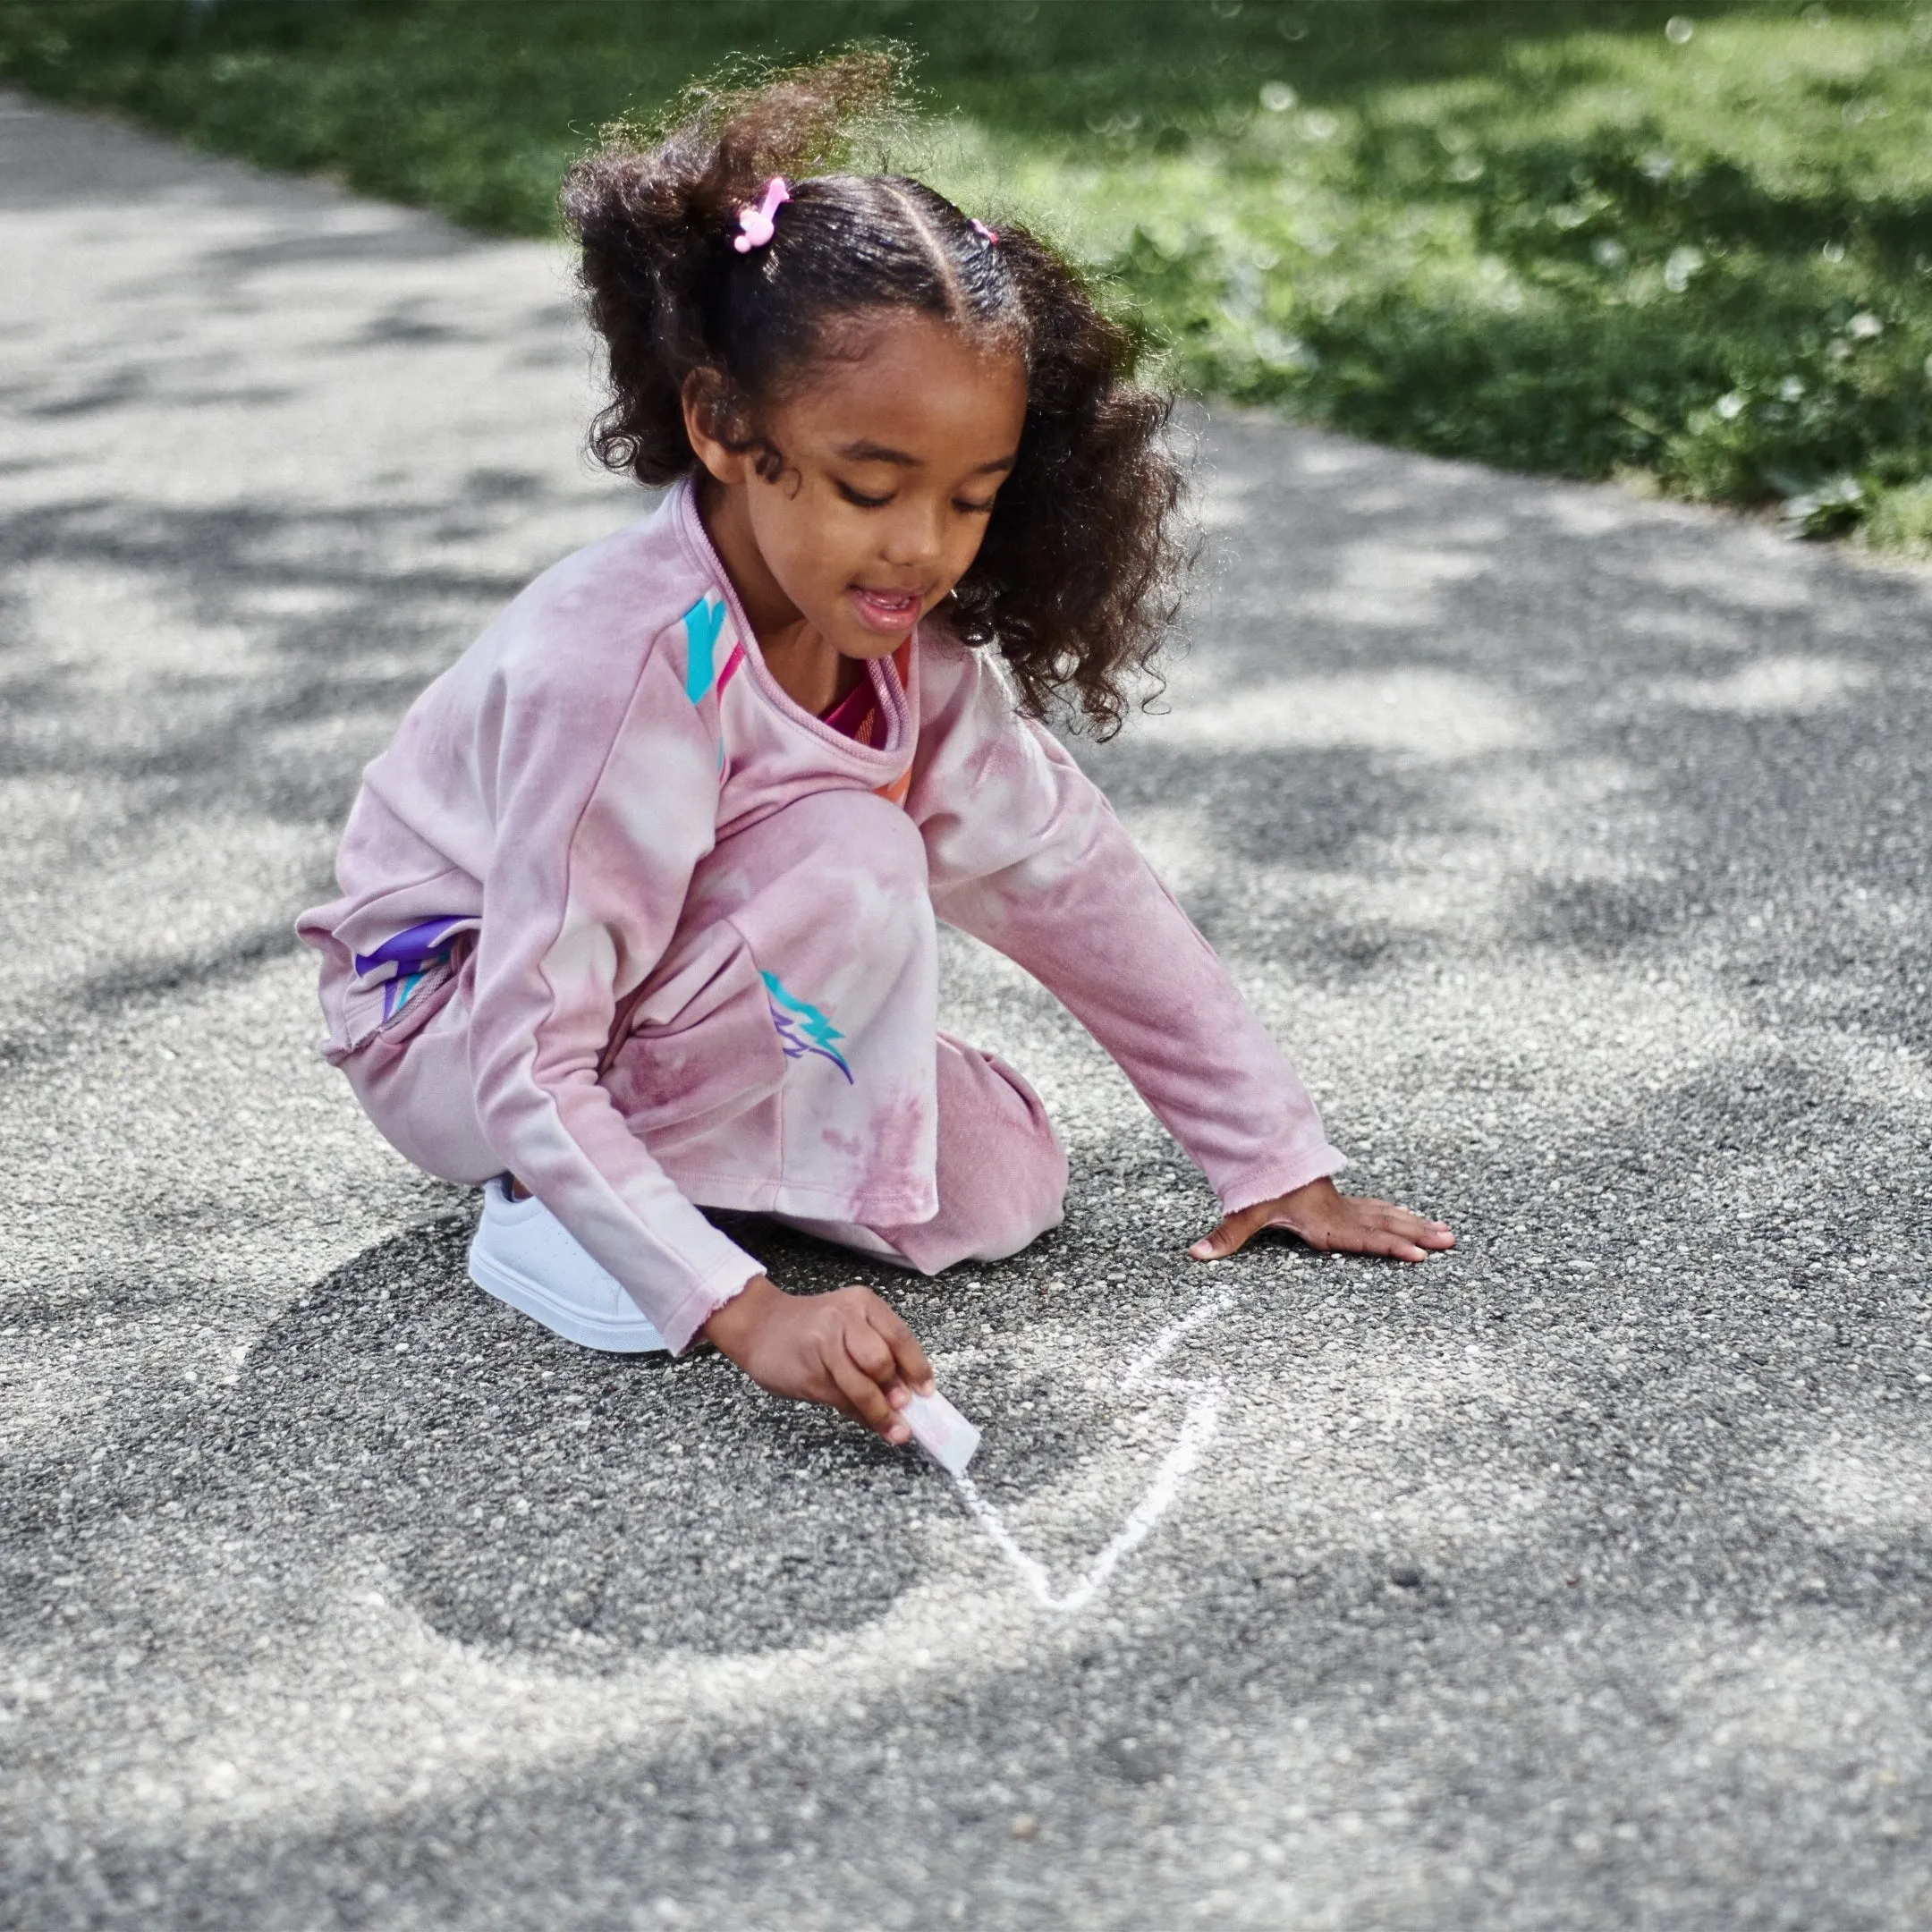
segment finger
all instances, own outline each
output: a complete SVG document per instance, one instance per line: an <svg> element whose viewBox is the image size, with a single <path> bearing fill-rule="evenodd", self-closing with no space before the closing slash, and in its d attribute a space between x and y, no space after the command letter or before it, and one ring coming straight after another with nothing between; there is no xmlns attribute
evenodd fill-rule
<svg viewBox="0 0 1932 1932"><path fill-rule="evenodd" d="M1445 1223L1420 1216L1404 1208L1387 1203L1375 1202L1366 1204L1377 1210L1381 1225L1394 1230L1418 1245L1438 1250L1454 1246L1455 1237Z"/></svg>
<svg viewBox="0 0 1932 1932"><path fill-rule="evenodd" d="M858 1420L896 1445L910 1439L911 1429L886 1399L879 1385L856 1364L840 1342L827 1347L826 1365L834 1383L855 1412Z"/></svg>
<svg viewBox="0 0 1932 1932"><path fill-rule="evenodd" d="M827 1344L824 1371L846 1415L865 1428L884 1434L897 1418L877 1384L853 1363L840 1341L835 1340Z"/></svg>
<svg viewBox="0 0 1932 1932"><path fill-rule="evenodd" d="M1419 1262L1427 1259L1427 1251L1398 1227L1385 1220L1352 1227L1335 1244L1351 1251L1399 1259L1408 1262Z"/></svg>
<svg viewBox="0 0 1932 1932"><path fill-rule="evenodd" d="M911 1389L926 1395L933 1393L936 1385L933 1372L919 1343L902 1318L882 1301L877 1302L869 1310L868 1318L872 1328L879 1334L890 1350L900 1377Z"/></svg>
<svg viewBox="0 0 1932 1932"><path fill-rule="evenodd" d="M1238 1251L1272 1216L1274 1203L1264 1201L1225 1216L1212 1233L1193 1243L1188 1250L1191 1258L1200 1260L1222 1259Z"/></svg>
<svg viewBox="0 0 1932 1932"><path fill-rule="evenodd" d="M896 1359L886 1339L861 1311L857 1319L847 1320L841 1330L845 1348L851 1359L875 1384L883 1386L889 1385L897 1377Z"/></svg>
<svg viewBox="0 0 1932 1932"><path fill-rule="evenodd" d="M843 1419L863 1426L865 1420L827 1378L827 1386L809 1399L827 1408Z"/></svg>
<svg viewBox="0 0 1932 1932"><path fill-rule="evenodd" d="M826 1407L848 1420L864 1424L866 1420L845 1394L821 1353L814 1358L797 1385L786 1392L796 1399Z"/></svg>
<svg viewBox="0 0 1932 1932"><path fill-rule="evenodd" d="M1428 1258L1428 1250L1406 1238L1380 1230L1375 1244L1366 1251L1409 1263L1421 1263Z"/></svg>
<svg viewBox="0 0 1932 1932"><path fill-rule="evenodd" d="M1386 1238L1401 1243L1405 1250L1401 1258L1405 1259L1426 1258L1428 1253L1445 1250L1455 1246L1455 1237L1446 1226L1399 1208L1386 1208L1377 1219L1377 1230Z"/></svg>

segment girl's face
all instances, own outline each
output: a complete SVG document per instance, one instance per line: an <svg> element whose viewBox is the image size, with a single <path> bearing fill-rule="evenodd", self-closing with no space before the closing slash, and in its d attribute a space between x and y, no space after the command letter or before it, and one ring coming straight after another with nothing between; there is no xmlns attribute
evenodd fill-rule
<svg viewBox="0 0 1932 1932"><path fill-rule="evenodd" d="M842 655L863 659L888 656L970 568L982 541L997 488L1014 463L1027 403L1026 369L1014 351L975 345L945 322L919 313L886 312L848 352L825 361L791 397L767 411L763 428L784 464L775 480L758 476L753 451L731 452L708 436L695 411L686 409L692 443L713 483L705 498L706 518L761 643L801 623Z"/></svg>

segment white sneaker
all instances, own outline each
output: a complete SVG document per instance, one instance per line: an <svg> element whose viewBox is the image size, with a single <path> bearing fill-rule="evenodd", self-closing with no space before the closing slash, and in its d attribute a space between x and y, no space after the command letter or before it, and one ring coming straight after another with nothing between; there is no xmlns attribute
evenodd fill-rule
<svg viewBox="0 0 1932 1932"><path fill-rule="evenodd" d="M485 1184L483 1212L469 1252L470 1278L487 1292L521 1311L555 1334L587 1347L614 1352L642 1352L665 1350L664 1338L616 1281L534 1196L513 1199L503 1177Z"/></svg>

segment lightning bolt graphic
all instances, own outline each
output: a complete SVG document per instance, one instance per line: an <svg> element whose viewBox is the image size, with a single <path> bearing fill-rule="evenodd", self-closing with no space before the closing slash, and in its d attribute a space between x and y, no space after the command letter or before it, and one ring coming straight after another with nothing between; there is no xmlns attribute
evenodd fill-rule
<svg viewBox="0 0 1932 1932"><path fill-rule="evenodd" d="M797 1058L809 1053L822 1056L836 1066L851 1084L853 1080L852 1070L834 1043L844 1038L820 1009L792 994L775 973L760 970L760 977L767 989L773 1021L779 1033L787 1058Z"/></svg>

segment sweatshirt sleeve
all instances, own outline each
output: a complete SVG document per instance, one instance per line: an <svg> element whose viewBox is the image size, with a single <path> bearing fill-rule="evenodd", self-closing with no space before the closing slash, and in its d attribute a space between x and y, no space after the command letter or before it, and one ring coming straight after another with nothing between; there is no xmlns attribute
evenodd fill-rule
<svg viewBox="0 0 1932 1932"><path fill-rule="evenodd" d="M470 1062L481 1124L492 1148L637 1301L675 1352L684 1349L711 1313L760 1271L760 1265L715 1228L665 1174L626 1125L597 1077L619 1002L645 979L669 945L696 865L712 845L717 782L716 737L665 650L647 651L629 692L593 679L580 694L548 684L543 703L504 703L489 770L500 835L485 877L470 1031Z"/></svg>
<svg viewBox="0 0 1932 1932"><path fill-rule="evenodd" d="M996 669L955 645L932 652L929 681L923 682L919 748L907 804L926 837L935 908L943 919L994 946L1033 975L1088 1028L1205 1174L1228 1213L1340 1171L1346 1160L1326 1140L1312 1099L1217 958L1139 852L1099 790L1046 733L1019 716Z"/></svg>

